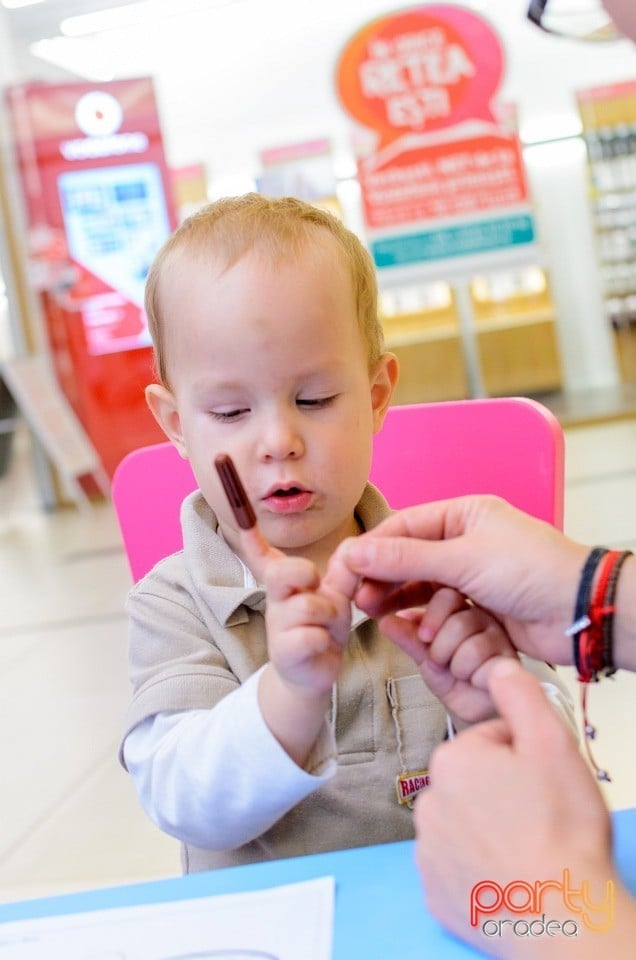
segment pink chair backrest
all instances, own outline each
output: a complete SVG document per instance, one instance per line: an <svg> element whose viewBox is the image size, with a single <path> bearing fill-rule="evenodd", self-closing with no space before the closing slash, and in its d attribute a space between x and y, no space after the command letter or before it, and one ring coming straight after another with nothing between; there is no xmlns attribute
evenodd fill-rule
<svg viewBox="0 0 636 960"><path fill-rule="evenodd" d="M398 406L389 409L382 431L375 438L371 481L381 490L392 507L398 509L412 504L474 493L497 494L528 513L561 528L563 519L564 470L564 447L562 429L554 416L542 405L526 398L492 398ZM179 516L182 499L197 486L188 461L182 459L169 441L134 450L121 461L112 480L113 500L133 578L137 582L157 561L183 547Z"/></svg>

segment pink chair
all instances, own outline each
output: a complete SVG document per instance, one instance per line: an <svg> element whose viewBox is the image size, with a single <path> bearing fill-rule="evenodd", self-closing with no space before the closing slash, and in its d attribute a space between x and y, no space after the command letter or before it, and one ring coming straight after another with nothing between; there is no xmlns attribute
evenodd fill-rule
<svg viewBox="0 0 636 960"><path fill-rule="evenodd" d="M519 508L560 528L563 520L563 477L564 447L562 429L554 416L541 404L526 398L490 398L391 407L382 430L375 438L371 481L380 489L395 510L416 503L475 493L497 494ZM112 496L133 578L137 582L161 558L182 548L179 513L182 500L196 485L190 466L168 441L134 450L121 461L113 477Z"/></svg>

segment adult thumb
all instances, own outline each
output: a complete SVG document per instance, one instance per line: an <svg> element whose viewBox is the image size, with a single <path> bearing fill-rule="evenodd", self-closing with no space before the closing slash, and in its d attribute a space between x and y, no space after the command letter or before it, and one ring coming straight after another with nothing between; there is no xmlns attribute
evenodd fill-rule
<svg viewBox="0 0 636 960"><path fill-rule="evenodd" d="M502 657L492 667L488 678L489 690L494 704L500 716L507 724L512 740L513 748L522 753L530 755L544 752L546 746L554 738L560 739L567 731L564 723L550 702L539 681L515 659Z"/></svg>

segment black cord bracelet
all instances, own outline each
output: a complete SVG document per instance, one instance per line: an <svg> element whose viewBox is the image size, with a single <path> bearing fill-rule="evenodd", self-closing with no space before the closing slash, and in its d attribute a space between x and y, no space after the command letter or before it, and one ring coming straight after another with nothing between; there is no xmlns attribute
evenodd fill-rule
<svg viewBox="0 0 636 960"><path fill-rule="evenodd" d="M573 641L573 661L579 675L581 671L579 649L579 635L584 628L589 625L588 611L590 604L593 580L599 563L608 552L607 548L598 546L593 548L588 556L581 573L575 606L573 626L567 632L571 634Z"/></svg>

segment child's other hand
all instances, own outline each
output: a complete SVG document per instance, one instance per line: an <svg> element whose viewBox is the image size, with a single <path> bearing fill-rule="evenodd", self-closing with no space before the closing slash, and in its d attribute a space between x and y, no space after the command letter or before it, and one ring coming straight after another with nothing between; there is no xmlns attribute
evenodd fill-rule
<svg viewBox="0 0 636 960"><path fill-rule="evenodd" d="M494 716L495 710L488 688L488 676L493 665L500 656L516 658L517 654L501 624L491 615L481 608L468 603L461 593L449 588L438 589L425 608L409 610L383 618L381 626L392 640L414 659L427 686L444 704L458 727Z"/></svg>

